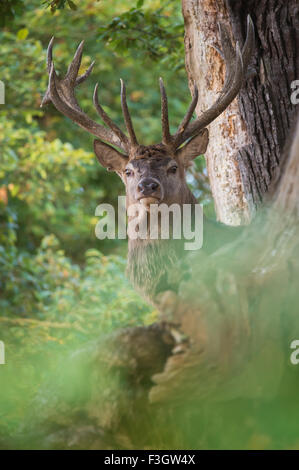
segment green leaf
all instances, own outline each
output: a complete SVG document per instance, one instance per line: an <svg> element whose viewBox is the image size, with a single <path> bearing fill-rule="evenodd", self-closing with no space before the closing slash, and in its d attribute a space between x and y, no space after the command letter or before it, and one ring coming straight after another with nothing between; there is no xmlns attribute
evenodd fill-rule
<svg viewBox="0 0 299 470"><path fill-rule="evenodd" d="M68 1L68 3L69 7L73 10L77 10L77 6L75 5L73 1L69 0Z"/></svg>
<svg viewBox="0 0 299 470"><path fill-rule="evenodd" d="M26 28L22 28L24 29L20 29L17 34L17 39L20 40L25 40L27 37L29 33L29 30Z"/></svg>

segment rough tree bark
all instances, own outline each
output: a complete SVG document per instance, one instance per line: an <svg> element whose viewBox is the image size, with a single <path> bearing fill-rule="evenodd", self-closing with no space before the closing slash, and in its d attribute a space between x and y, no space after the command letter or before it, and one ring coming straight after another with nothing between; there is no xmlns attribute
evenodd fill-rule
<svg viewBox="0 0 299 470"><path fill-rule="evenodd" d="M295 108L292 104L290 98L292 92L291 83L299 77L299 63L297 49L299 42L299 20L297 0L250 0L245 2L240 0L182 0L185 23L186 66L191 88L194 81L200 90L200 97L197 113L207 108L215 99L223 84L224 72L223 62L215 47L220 47L217 22L222 21L226 23L237 40L243 45L246 29L246 15L250 14L256 27L256 51L250 75L246 80L242 91L239 96L223 114L209 127L210 141L206 157L210 181L218 219L222 222L231 225L239 225L250 221L271 185L278 176L283 149L295 115Z"/></svg>

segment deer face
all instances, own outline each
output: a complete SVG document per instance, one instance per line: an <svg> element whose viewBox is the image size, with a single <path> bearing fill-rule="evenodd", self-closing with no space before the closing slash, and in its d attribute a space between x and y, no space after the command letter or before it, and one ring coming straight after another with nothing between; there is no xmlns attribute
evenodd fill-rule
<svg viewBox="0 0 299 470"><path fill-rule="evenodd" d="M150 146L139 146L135 148L134 152L127 156L121 153L100 141L96 140L94 145L94 149L100 163L108 169L117 172L126 186L127 206L132 204L141 203L147 208L152 203L165 203L169 205L176 203L182 204L190 201L190 192L186 183L185 174L186 169L194 158L205 152L208 142L208 133L205 128L202 132L183 147L175 152L161 144Z"/></svg>
<svg viewBox="0 0 299 470"><path fill-rule="evenodd" d="M147 207L152 203L165 203L169 205L177 199L185 182L184 175L180 170L178 164L174 158L163 155L164 156L153 156L150 158L140 158L131 160L126 166L125 171L125 180L127 196L127 201L128 205L132 204L141 203Z"/></svg>

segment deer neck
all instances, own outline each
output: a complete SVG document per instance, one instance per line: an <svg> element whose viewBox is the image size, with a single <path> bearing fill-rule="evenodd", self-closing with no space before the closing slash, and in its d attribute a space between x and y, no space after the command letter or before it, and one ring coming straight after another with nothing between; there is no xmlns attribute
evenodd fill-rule
<svg viewBox="0 0 299 470"><path fill-rule="evenodd" d="M129 239L128 244L128 253L127 276L135 288L144 295L147 299L151 300L160 292L167 290L175 290L177 287L170 282L168 274L179 260L182 260L185 255L184 246L184 240L175 240L171 238L166 240L160 238L152 240L149 236L145 239ZM196 199L189 189L183 201L179 203L182 209L183 204L191 204L193 207L196 203ZM170 227L170 234L172 232Z"/></svg>

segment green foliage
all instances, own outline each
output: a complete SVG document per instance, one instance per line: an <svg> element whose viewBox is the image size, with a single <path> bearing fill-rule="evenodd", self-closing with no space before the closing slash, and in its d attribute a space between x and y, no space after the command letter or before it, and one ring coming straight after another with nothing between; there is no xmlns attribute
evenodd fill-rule
<svg viewBox="0 0 299 470"><path fill-rule="evenodd" d="M0 26L10 25L17 17L23 14L26 9L25 2L24 0L1 0L1 7ZM54 13L59 9L63 9L67 6L72 10L77 10L77 5L71 0L40 0L39 3L40 5L50 9L51 12Z"/></svg>
<svg viewBox="0 0 299 470"><path fill-rule="evenodd" d="M49 235L43 239L37 253L33 256L23 253L10 259L6 257L6 267L11 261L11 269L5 287L11 301L2 299L0 303L1 310L7 320L11 319L15 325L26 326L26 321L16 319L16 314L22 318L30 317L30 322L37 327L43 328L41 321L45 320L46 332L56 322L69 324L69 332L58 335L51 339L57 341L63 338L68 341L78 330L87 339L94 336L98 324L102 333L122 326L133 324L141 324L144 320L144 315L149 314L151 310L130 287L124 273L125 259L116 255L105 256L96 249L86 250L84 268L74 264L64 253L59 246L59 242L54 235ZM30 345L24 334L24 341ZM34 319L38 320L35 325Z"/></svg>
<svg viewBox="0 0 299 470"><path fill-rule="evenodd" d="M31 37L27 28L17 28L16 33L12 33L7 31L0 33L1 51L0 65L1 69L1 79L6 85L6 103L5 107L1 107L1 116L15 119L19 125L26 126L32 124L33 118L42 116L42 110L39 108L41 95L47 84L47 78L45 74L44 59L44 50L41 42Z"/></svg>
<svg viewBox="0 0 299 470"><path fill-rule="evenodd" d="M1 8L0 25L1 27L9 23L14 20L15 16L20 15L22 12L24 8L24 1L22 0L2 0L1 3Z"/></svg>
<svg viewBox="0 0 299 470"><path fill-rule="evenodd" d="M0 134L2 138L1 146L3 163L0 172L3 193L6 192L9 203L3 209L12 211L15 215L16 230L23 235L19 239L18 245L29 250L38 244L40 239L50 232L60 233L65 244L71 243L73 236L87 238L85 226L89 227L94 213L84 213L84 186L88 184L89 174L94 164L93 154L87 152L81 149L74 149L70 143L63 144L58 138L50 142L46 140L45 132L33 126L19 129L14 121L0 120ZM65 226L71 226L71 232ZM79 221L78 216L82 210Z"/></svg>
<svg viewBox="0 0 299 470"><path fill-rule="evenodd" d="M78 400L80 393L86 393L86 381L82 379L83 368L78 370L78 364L71 360L71 355L76 353L90 341L94 340L99 341L102 336L119 328L153 321L155 313L130 287L124 275L125 260L121 257L113 255L107 257L95 249L87 250L84 268L77 266L63 253L55 236L51 235L44 238L35 256L19 253L11 260L13 264L5 291L10 293L10 301L1 300L0 305L0 322L1 340L5 342L7 357L7 365L0 367L1 396L0 405L1 424L0 429L0 448L8 438L16 445L20 426L40 391L41 385L52 378L54 382L58 368L65 371L63 380L64 390L59 392L64 401L73 389L72 395ZM34 427L36 417L30 416L30 423L25 423ZM43 389L42 402L48 392ZM67 376L70 382L64 382ZM6 267L10 260L6 259ZM79 382L75 383L78 376Z"/></svg>
<svg viewBox="0 0 299 470"><path fill-rule="evenodd" d="M167 10L170 2L154 11L142 9L144 2L139 0L136 8L133 8L118 16L113 18L111 22L100 27L100 39L104 40L106 44L119 54L129 55L134 52L135 57L140 57L144 59L145 56L162 64L168 64L175 71L184 67L184 59L183 42L184 26L182 20L175 10L174 15L171 7Z"/></svg>
<svg viewBox="0 0 299 470"><path fill-rule="evenodd" d="M47 7L49 7L52 13L54 13L57 11L55 10L64 9L67 5L70 9L75 10L77 9L77 5L72 1L70 0L47 0L43 3L45 3Z"/></svg>

